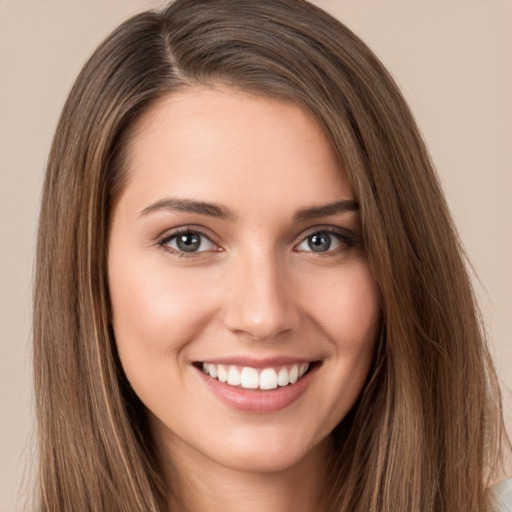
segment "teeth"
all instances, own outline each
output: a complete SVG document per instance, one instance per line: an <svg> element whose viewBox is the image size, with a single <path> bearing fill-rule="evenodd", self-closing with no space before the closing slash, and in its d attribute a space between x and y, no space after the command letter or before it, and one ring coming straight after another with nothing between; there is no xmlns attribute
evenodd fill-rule
<svg viewBox="0 0 512 512"><path fill-rule="evenodd" d="M248 389L257 389L259 386L259 376L257 371L253 368L248 367L244 367L241 372L241 387Z"/></svg>
<svg viewBox="0 0 512 512"><path fill-rule="evenodd" d="M289 372L289 382L293 384L294 383L298 380L299 373L299 369L298 365L293 365Z"/></svg>
<svg viewBox="0 0 512 512"><path fill-rule="evenodd" d="M289 384L289 373L286 367L283 367L279 372L277 375L277 384L280 386L285 386Z"/></svg>
<svg viewBox="0 0 512 512"><path fill-rule="evenodd" d="M267 368L262 371L260 375L260 389L268 390L269 389L276 389L278 384L277 379L277 375L275 370L271 368L269 369Z"/></svg>
<svg viewBox="0 0 512 512"><path fill-rule="evenodd" d="M239 371L236 367L231 366L228 371L227 378L227 382L228 384L233 386L237 386L241 384L240 372Z"/></svg>
<svg viewBox="0 0 512 512"><path fill-rule="evenodd" d="M215 365L211 364L209 364L208 367L208 372L211 377L216 378L217 376L217 369Z"/></svg>
<svg viewBox="0 0 512 512"><path fill-rule="evenodd" d="M310 363L296 364L278 369L272 368L266 368L259 372L255 368L249 367L244 367L240 369L235 366L231 366L217 365L209 363L203 363L203 372L222 382L234 386L240 386L246 389L253 389L270 390L296 383L307 371Z"/></svg>
<svg viewBox="0 0 512 512"><path fill-rule="evenodd" d="M227 372L225 368L221 365L220 364L217 368L217 377L219 381L224 383L225 382L227 381ZM213 377L213 375L209 374ZM209 365L212 366L214 365Z"/></svg>

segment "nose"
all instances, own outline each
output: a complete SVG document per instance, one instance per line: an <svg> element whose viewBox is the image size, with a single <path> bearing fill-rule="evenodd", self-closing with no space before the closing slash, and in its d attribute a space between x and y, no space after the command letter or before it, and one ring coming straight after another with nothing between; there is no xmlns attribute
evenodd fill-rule
<svg viewBox="0 0 512 512"><path fill-rule="evenodd" d="M231 270L229 280L231 284L223 319L225 327L236 334L263 341L270 341L279 335L296 328L301 318L294 299L294 289L292 280L285 269L281 268L273 254L269 256L259 255L239 258L237 264Z"/></svg>

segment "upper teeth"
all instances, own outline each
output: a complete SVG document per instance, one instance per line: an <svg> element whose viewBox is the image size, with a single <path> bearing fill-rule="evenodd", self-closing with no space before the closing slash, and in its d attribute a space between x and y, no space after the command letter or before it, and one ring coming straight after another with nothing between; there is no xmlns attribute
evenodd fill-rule
<svg viewBox="0 0 512 512"><path fill-rule="evenodd" d="M207 374L221 382L234 386L240 386L247 389L257 389L268 390L294 383L305 374L309 367L309 363L296 364L275 368L271 367L260 370L250 367L242 367L212 364L213 363L203 363L203 371Z"/></svg>

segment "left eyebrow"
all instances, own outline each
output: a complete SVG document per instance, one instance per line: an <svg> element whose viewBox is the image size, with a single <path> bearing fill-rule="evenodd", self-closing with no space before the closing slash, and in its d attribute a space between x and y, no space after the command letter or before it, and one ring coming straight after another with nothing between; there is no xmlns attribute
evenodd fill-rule
<svg viewBox="0 0 512 512"><path fill-rule="evenodd" d="M326 216L359 210L359 204L354 200L341 200L329 204L313 207L302 209L296 212L293 217L293 222L302 222L320 217Z"/></svg>

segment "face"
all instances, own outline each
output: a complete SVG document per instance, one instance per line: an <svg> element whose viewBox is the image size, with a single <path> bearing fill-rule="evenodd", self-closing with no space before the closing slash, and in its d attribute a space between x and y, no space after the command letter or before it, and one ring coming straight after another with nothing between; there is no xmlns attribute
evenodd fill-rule
<svg viewBox="0 0 512 512"><path fill-rule="evenodd" d="M241 471L278 471L292 466L319 449L356 400L368 373L379 325L378 293L366 259L357 207L350 184L320 126L312 116L295 104L248 95L234 90L196 88L165 97L139 121L128 143L128 181L114 208L109 243L108 267L114 330L121 363L131 385L145 406L157 444L172 460L196 460Z"/></svg>

